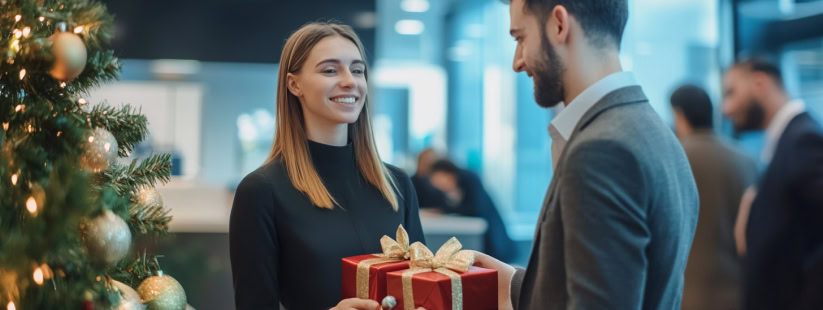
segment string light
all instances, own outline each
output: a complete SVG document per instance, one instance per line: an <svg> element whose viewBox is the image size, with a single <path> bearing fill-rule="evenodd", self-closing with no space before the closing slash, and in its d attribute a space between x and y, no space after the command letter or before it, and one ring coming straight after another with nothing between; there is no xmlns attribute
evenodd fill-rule
<svg viewBox="0 0 823 310"><path fill-rule="evenodd" d="M15 305L13 301L10 301L7 306L7 310L16 310L16 309Z"/></svg>
<svg viewBox="0 0 823 310"><path fill-rule="evenodd" d="M60 85L61 88L64 88L68 85L64 82L61 82Z"/></svg>
<svg viewBox="0 0 823 310"><path fill-rule="evenodd" d="M58 137L60 137L62 133L62 131L58 131L56 135Z"/></svg>
<svg viewBox="0 0 823 310"><path fill-rule="evenodd" d="M41 285L43 284L44 278L43 270L39 267L37 268L36 268L33 274L33 278L36 284Z"/></svg>
<svg viewBox="0 0 823 310"><path fill-rule="evenodd" d="M12 174L11 179L12 185L15 186L17 182L18 178L18 176L15 172L15 174Z"/></svg>
<svg viewBox="0 0 823 310"><path fill-rule="evenodd" d="M44 263L39 267L42 271L43 273L44 279L49 279L53 277L53 273L49 266L48 265Z"/></svg>
<svg viewBox="0 0 823 310"><path fill-rule="evenodd" d="M22 37L23 33L22 31L18 29L14 29L13 32L14 37L19 39L20 38Z"/></svg>
<svg viewBox="0 0 823 310"><path fill-rule="evenodd" d="M88 138L88 142L91 143L93 143L95 139L95 137L93 136L89 136Z"/></svg>
<svg viewBox="0 0 823 310"><path fill-rule="evenodd" d="M9 123L8 122L4 122L3 124L2 122L2 126L4 130L8 130L9 126Z"/></svg>
<svg viewBox="0 0 823 310"><path fill-rule="evenodd" d="M79 34L83 32L84 28L83 26L76 26L78 27L74 28L74 33Z"/></svg>
<svg viewBox="0 0 823 310"><path fill-rule="evenodd" d="M15 107L15 112L25 111L24 110L25 105L20 104Z"/></svg>
<svg viewBox="0 0 823 310"><path fill-rule="evenodd" d="M29 27L25 27L22 32L22 35L27 38L29 37L31 30L31 28Z"/></svg>
<svg viewBox="0 0 823 310"><path fill-rule="evenodd" d="M87 103L87 101L83 98L79 98L78 100L78 104L82 105L86 105Z"/></svg>
<svg viewBox="0 0 823 310"><path fill-rule="evenodd" d="M44 16L40 16L39 19L40 22L42 22L46 19L45 18Z"/></svg>
<svg viewBox="0 0 823 310"><path fill-rule="evenodd" d="M32 196L33 197L29 197L26 203L27 209L31 214L35 214L37 211L37 203L34 197Z"/></svg>
<svg viewBox="0 0 823 310"><path fill-rule="evenodd" d="M22 69L19 74L19 77L21 81L25 76L26 74L26 69Z"/></svg>
<svg viewBox="0 0 823 310"><path fill-rule="evenodd" d="M18 39L16 38L14 38L11 44L10 50L11 49L13 53L17 53L20 49L20 44ZM11 63L13 63L12 61Z"/></svg>
<svg viewBox="0 0 823 310"><path fill-rule="evenodd" d="M22 16L18 14L18 15L15 16L15 22L19 22L22 18Z"/></svg>

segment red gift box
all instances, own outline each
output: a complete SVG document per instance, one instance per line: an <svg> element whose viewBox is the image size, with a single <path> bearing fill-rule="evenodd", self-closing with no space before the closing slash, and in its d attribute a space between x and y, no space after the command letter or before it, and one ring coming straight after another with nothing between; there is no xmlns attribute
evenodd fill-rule
<svg viewBox="0 0 823 310"><path fill-rule="evenodd" d="M371 299L380 302L386 295L386 273L391 271L409 269L409 236L401 224L396 231L396 240L384 235L380 240L383 253L342 258L342 278L341 295L343 299L352 298Z"/></svg>
<svg viewBox="0 0 823 310"><path fill-rule="evenodd" d="M462 302L462 309L471 310L497 309L498 304L497 279L497 271L473 266L465 273L453 272L459 276L459 280L463 297L457 296L459 300L453 300L453 286L451 277L435 271L430 271L414 274L411 279L411 294L413 298L413 307L405 307L404 291L402 277L408 270L389 272L387 276L387 294L396 298L398 309L414 309L422 307L428 310L448 310L453 309L453 302Z"/></svg>
<svg viewBox="0 0 823 310"><path fill-rule="evenodd" d="M361 255L342 259L342 299L352 298L356 297L366 299L371 299L380 302L386 295L386 274L391 271L404 270L409 268L409 261L406 260L383 263L379 263L368 266L368 276L366 279L367 283L359 283L367 288L367 296L363 296L363 291L359 296L357 290L358 283L357 276L358 266L361 262L372 259L379 262L381 260L392 260L379 257L375 255Z"/></svg>
<svg viewBox="0 0 823 310"><path fill-rule="evenodd" d="M419 242L412 244L409 248L410 261L408 270L389 272L387 276L387 293L395 298L398 306L405 310L411 310L423 307L429 310L474 310L497 309L497 271L472 266L476 257L473 251L461 250L462 246L456 238L452 237L433 254L426 246Z"/></svg>

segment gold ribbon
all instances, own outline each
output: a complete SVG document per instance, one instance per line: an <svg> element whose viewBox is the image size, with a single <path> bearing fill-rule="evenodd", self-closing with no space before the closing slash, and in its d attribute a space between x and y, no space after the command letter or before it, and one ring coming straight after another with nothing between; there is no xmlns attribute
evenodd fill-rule
<svg viewBox="0 0 823 310"><path fill-rule="evenodd" d="M380 240L383 253L374 254L377 258L366 259L358 263L356 273L356 293L358 298L365 299L369 299L369 270L372 265L394 262L398 262L409 259L410 255L409 250L409 238L408 234L401 224L399 226L396 232L396 241L388 236L384 235Z"/></svg>
<svg viewBox="0 0 823 310"><path fill-rule="evenodd" d="M452 310L462 310L463 306L463 299L462 280L460 275L454 271L467 272L470 266L474 263L475 257L474 252L465 250L461 250L462 246L456 238L453 237L438 249L437 254L433 254L426 246L419 242L416 242L410 246L410 270L403 272L401 280L402 280L404 307L405 310L414 310L414 296L412 286L412 279L414 275L421 273L432 271L443 274L449 277L451 281L452 305Z"/></svg>

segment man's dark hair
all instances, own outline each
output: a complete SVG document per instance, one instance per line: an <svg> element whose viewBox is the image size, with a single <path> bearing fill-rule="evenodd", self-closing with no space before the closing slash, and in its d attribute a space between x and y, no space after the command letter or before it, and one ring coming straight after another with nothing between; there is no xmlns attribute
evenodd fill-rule
<svg viewBox="0 0 823 310"><path fill-rule="evenodd" d="M524 9L536 16L540 22L540 26L541 31L545 31L544 25L548 19L553 8L558 5L562 5L572 15L577 19L584 31L586 36L594 46L603 47L613 44L619 51L623 33L629 16L627 0L524 0L525 4Z"/></svg>
<svg viewBox="0 0 823 310"><path fill-rule="evenodd" d="M683 114L690 125L696 129L711 129L713 126L713 109L710 97L703 89L695 85L688 84L679 87L673 92L670 98L670 102L672 107L680 110Z"/></svg>
<svg viewBox="0 0 823 310"><path fill-rule="evenodd" d="M767 75L773 79L777 86L781 89L785 89L782 75L781 71L778 66L777 66L771 62L761 58L748 58L736 62L733 67L738 68L743 68L748 70L751 72L756 72L763 73Z"/></svg>
<svg viewBox="0 0 823 310"><path fill-rule="evenodd" d="M431 168L431 173L439 172L443 172L451 174L457 176L461 170L455 164L448 160L442 159L434 163Z"/></svg>

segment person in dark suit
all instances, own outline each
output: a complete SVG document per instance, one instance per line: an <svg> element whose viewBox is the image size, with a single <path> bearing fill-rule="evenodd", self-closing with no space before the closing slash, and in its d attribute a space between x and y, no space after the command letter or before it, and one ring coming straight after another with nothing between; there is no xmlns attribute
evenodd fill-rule
<svg viewBox="0 0 823 310"><path fill-rule="evenodd" d="M747 59L736 63L725 73L723 111L733 122L737 131L766 129L766 143L759 160L766 168L756 186L753 202L741 206L741 231L745 232L742 248L745 255L744 266L744 309L823 309L823 130L820 124L807 113L802 102L789 100L779 68L768 62L757 59Z"/></svg>
<svg viewBox="0 0 823 310"><path fill-rule="evenodd" d="M716 136L713 131L713 105L707 93L700 87L693 85L684 85L677 88L670 97L674 118L676 134L680 140L691 166L699 194L700 207L696 232L686 268L682 309L689 310L700 310L705 309L728 310L740 309L741 300L742 262L736 252L734 237L734 227L742 195L746 188L754 182L757 169L753 160L729 145Z"/></svg>
<svg viewBox="0 0 823 310"><path fill-rule="evenodd" d="M281 58L277 92L277 126L272 150L266 163L243 179L236 190L229 223L230 253L236 309L280 309L281 304L287 309L375 310L381 308L377 301L354 298L341 300L341 258L381 252L380 238L385 235L393 236L401 223L407 231L411 242L424 241L415 193L408 176L398 168L384 164L378 156L370 128L367 73L364 50L357 36L349 26L326 23L310 23L300 28L286 41Z"/></svg>
<svg viewBox="0 0 823 310"><path fill-rule="evenodd" d="M487 230L484 236L484 252L505 261L512 259L516 254L516 248L514 242L509 236L499 211L477 175L469 170L459 168L449 160L439 160L432 165L430 173L431 184L448 197L449 203L438 209L446 213L453 213L465 216L481 217L487 222Z"/></svg>
<svg viewBox="0 0 823 310"><path fill-rule="evenodd" d="M655 111L630 72L623 72L618 56L621 39L628 17L628 0L512 0L510 4L510 32L517 42L513 67L516 72L526 72L534 81L536 102L542 107L552 107L564 101L565 108L552 120L550 127L552 158L555 169L537 225L534 243L527 269L516 269L478 252L478 265L499 270L499 308L532 309L677 309L681 303L684 273L698 217L698 193L686 155L672 132Z"/></svg>

